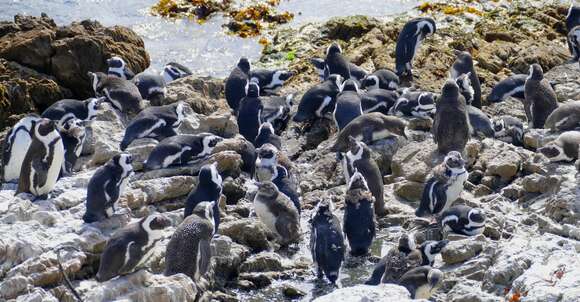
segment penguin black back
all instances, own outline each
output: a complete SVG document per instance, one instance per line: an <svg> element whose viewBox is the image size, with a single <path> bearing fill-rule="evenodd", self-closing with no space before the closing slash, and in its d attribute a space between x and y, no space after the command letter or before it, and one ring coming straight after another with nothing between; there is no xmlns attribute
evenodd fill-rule
<svg viewBox="0 0 580 302"><path fill-rule="evenodd" d="M466 106L462 97L460 100L459 89L455 81L449 79L442 88L442 93L436 105L436 113L432 129L433 137L438 147L438 151L444 155L451 151L456 151L463 152L466 144L469 139L470 135L469 123Z"/></svg>
<svg viewBox="0 0 580 302"><path fill-rule="evenodd" d="M313 260L317 268L317 275L319 279L325 276L332 284L336 283L340 273L341 264L344 260L346 247L344 241L344 236L340 227L340 223L338 217L333 214L333 208L331 200L325 200L319 202L314 215L310 220L311 229L310 248Z"/></svg>
<svg viewBox="0 0 580 302"><path fill-rule="evenodd" d="M263 105L259 95L259 85L255 82L249 82L247 89L247 96L241 99L238 110L237 119L240 134L247 140L253 143L256 139L261 122L261 115L263 111Z"/></svg>
<svg viewBox="0 0 580 302"><path fill-rule="evenodd" d="M251 67L250 63L246 57L242 57L239 61L226 80L225 85L225 96L228 104L233 111L236 112L238 111L239 104L242 98L246 96L245 88L249 80L250 69Z"/></svg>
<svg viewBox="0 0 580 302"><path fill-rule="evenodd" d="M325 75L337 74L341 76L342 78L346 79L350 79L351 76L349 64L348 60L342 55L342 50L340 46L336 43L332 43L328 48L326 53L325 66Z"/></svg>
<svg viewBox="0 0 580 302"><path fill-rule="evenodd" d="M351 255L356 256L362 256L367 254L375 236L376 232L373 204L374 204L374 198L369 190L362 174L356 171L352 176L349 182L345 200L345 205L343 228L349 242Z"/></svg>
<svg viewBox="0 0 580 302"><path fill-rule="evenodd" d="M473 59L470 53L465 51L461 52L456 50L455 53L457 57L452 67L451 72L452 78L456 79L465 74L469 74L470 83L473 89L473 99L470 104L477 108L481 108L481 85L474 66Z"/></svg>
<svg viewBox="0 0 580 302"><path fill-rule="evenodd" d="M217 164L215 163L211 165L206 165L202 167L199 173L199 182L195 189L188 195L184 212L184 217L187 217L191 215L198 204L205 201L214 202L213 214L214 218L214 223L216 230L220 223L219 204L219 200L222 190L222 179L217 169Z"/></svg>
<svg viewBox="0 0 580 302"><path fill-rule="evenodd" d="M317 118L321 118L328 113L333 112L336 102L336 96L340 91L340 87L342 83L342 76L334 74L328 77L324 82L313 87L306 91L299 104L297 112L292 119L296 122L302 122L311 121Z"/></svg>

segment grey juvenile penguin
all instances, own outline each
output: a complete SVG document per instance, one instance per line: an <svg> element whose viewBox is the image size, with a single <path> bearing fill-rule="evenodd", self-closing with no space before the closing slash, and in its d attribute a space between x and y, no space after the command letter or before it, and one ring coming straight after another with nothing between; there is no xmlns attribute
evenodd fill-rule
<svg viewBox="0 0 580 302"><path fill-rule="evenodd" d="M573 130L580 127L580 101L569 101L557 107L547 118L544 127L554 132L562 131Z"/></svg>
<svg viewBox="0 0 580 302"><path fill-rule="evenodd" d="M470 127L467 113L466 104L459 94L459 88L454 80L448 80L444 85L442 89L442 93L436 105L436 113L432 129L431 130L435 142L438 146L438 151L443 154L447 154L451 151L463 152L464 148L468 141L470 136Z"/></svg>
<svg viewBox="0 0 580 302"><path fill-rule="evenodd" d="M363 141L368 145L374 142L382 139L391 138L402 136L406 138L405 129L407 123L403 120L397 117L391 116L387 116L378 112L374 112L361 115L353 120L339 133L336 141L330 149L333 152L348 152L348 137L351 136L358 141Z"/></svg>
<svg viewBox="0 0 580 302"><path fill-rule="evenodd" d="M530 67L530 72L525 84L525 100L524 105L529 124L534 128L544 128L544 125L547 118L558 106L556 94L549 82L544 77L542 67L538 64L532 64Z"/></svg>
<svg viewBox="0 0 580 302"><path fill-rule="evenodd" d="M407 289L411 294L411 299L429 299L433 294L442 284L444 275L440 270L427 266L422 266L413 269L405 273L399 280L399 284Z"/></svg>
<svg viewBox="0 0 580 302"><path fill-rule="evenodd" d="M538 152L543 154L550 159L551 162L565 161L568 162L578 159L578 154L580 142L580 131L568 131L559 135L559 137L554 141L549 143L542 147L538 149Z"/></svg>

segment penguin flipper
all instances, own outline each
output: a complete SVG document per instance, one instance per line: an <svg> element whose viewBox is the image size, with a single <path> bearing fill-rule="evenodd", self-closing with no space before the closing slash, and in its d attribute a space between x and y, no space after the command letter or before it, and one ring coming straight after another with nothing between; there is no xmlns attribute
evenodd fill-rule
<svg viewBox="0 0 580 302"><path fill-rule="evenodd" d="M196 271L198 275L205 275L205 274L209 269L211 257L211 251L210 240L206 239L207 238L202 238L199 242L198 250L197 267L197 271Z"/></svg>
<svg viewBox="0 0 580 302"><path fill-rule="evenodd" d="M143 253L142 248L133 241L128 244L127 248L129 249L128 254L130 255L129 259L124 259L126 260L124 264L119 270L119 275L123 275L131 273L140 261L143 256Z"/></svg>
<svg viewBox="0 0 580 302"><path fill-rule="evenodd" d="M34 178L32 186L37 187L42 187L46 183L49 167L48 163L45 162L41 160L34 160L32 163L32 168L36 171L34 174ZM41 171L40 173L37 171Z"/></svg>

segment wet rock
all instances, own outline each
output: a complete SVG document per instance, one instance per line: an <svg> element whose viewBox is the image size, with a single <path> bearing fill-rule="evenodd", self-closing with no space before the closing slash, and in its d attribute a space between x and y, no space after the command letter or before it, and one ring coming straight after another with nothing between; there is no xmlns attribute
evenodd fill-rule
<svg viewBox="0 0 580 302"><path fill-rule="evenodd" d="M470 280L462 280L455 285L447 295L447 297L450 302L500 302L504 300L501 298L488 293L481 290L481 282Z"/></svg>
<svg viewBox="0 0 580 302"><path fill-rule="evenodd" d="M332 40L337 39L348 41L350 38L362 36L373 29L380 26L380 22L376 19L361 15L344 18L345 17L338 17L332 18L324 24L324 25L321 29L322 33Z"/></svg>
<svg viewBox="0 0 580 302"><path fill-rule="evenodd" d="M149 138L145 138L141 139L137 139L133 141L130 145L124 152L130 153L133 157L133 162L132 164L135 171L139 171L143 169L144 163L147 159L152 151L159 143L157 140Z"/></svg>
<svg viewBox="0 0 580 302"><path fill-rule="evenodd" d="M260 252L269 249L269 245L266 227L256 219L247 218L228 222L221 224L218 232L231 238L235 242L247 246L254 252Z"/></svg>
<svg viewBox="0 0 580 302"><path fill-rule="evenodd" d="M556 139L559 135L550 133L548 129L528 129L524 135L524 147L534 150L539 148Z"/></svg>
<svg viewBox="0 0 580 302"><path fill-rule="evenodd" d="M212 259L215 261L214 272L216 276L216 281L220 284L225 285L226 282L234 278L239 272L239 268L242 263L249 255L249 251L246 247L232 241L229 237L222 235L215 237L212 241Z"/></svg>
<svg viewBox="0 0 580 302"><path fill-rule="evenodd" d="M526 192L533 193L542 193L551 192L555 191L561 180L558 176L553 175L548 177L535 173L527 176L522 179L522 184L523 188Z"/></svg>
<svg viewBox="0 0 580 302"><path fill-rule="evenodd" d="M335 290L331 293L315 299L314 302L340 302L363 301L383 301L387 296L390 301L400 301L402 302L413 301L410 297L410 293L402 286L391 284L381 284L377 286L363 285L358 285L350 287L346 287Z"/></svg>
<svg viewBox="0 0 580 302"><path fill-rule="evenodd" d="M303 291L291 285L284 283L286 284L283 284L281 291L282 290L283 295L291 299L297 299L306 295L307 294Z"/></svg>
<svg viewBox="0 0 580 302"><path fill-rule="evenodd" d="M448 242L450 243L442 250L441 254L444 262L448 264L454 264L463 262L472 258L476 256L483 250L485 239L482 235L478 236L479 237Z"/></svg>
<svg viewBox="0 0 580 302"><path fill-rule="evenodd" d="M241 273L238 278L242 281L249 281L250 283L251 284L246 284L247 287L251 286L255 288L263 288L268 286L272 284L273 278L267 274L263 273Z"/></svg>
<svg viewBox="0 0 580 302"><path fill-rule="evenodd" d="M171 82L167 87L166 99L160 104L151 104L156 106L169 104L182 101L190 105L194 112L200 114L209 116L210 115L219 109L226 110L230 110L225 100L224 91L224 84L223 80L209 77L203 77L190 76Z"/></svg>
<svg viewBox="0 0 580 302"><path fill-rule="evenodd" d="M272 252L264 252L254 255L249 258L241 265L240 270L242 272L259 272L280 271L283 269L281 257L277 254Z"/></svg>

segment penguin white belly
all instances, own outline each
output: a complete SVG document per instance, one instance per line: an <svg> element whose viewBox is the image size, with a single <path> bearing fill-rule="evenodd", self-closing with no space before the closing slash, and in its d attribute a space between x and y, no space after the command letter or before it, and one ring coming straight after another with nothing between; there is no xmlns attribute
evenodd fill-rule
<svg viewBox="0 0 580 302"><path fill-rule="evenodd" d="M456 175L457 179L448 187L446 197L447 195L447 198L445 206L443 210L443 211L449 208L452 204L460 195L463 190L465 181L468 179L468 173L466 172L462 174L457 176Z"/></svg>
<svg viewBox="0 0 580 302"><path fill-rule="evenodd" d="M13 139L12 144L10 159L7 164L4 168L4 181L10 181L18 179L20 175L20 172L23 161L29 147L32 141L28 132L23 131L19 131Z"/></svg>
<svg viewBox="0 0 580 302"><path fill-rule="evenodd" d="M421 285L416 289L414 299L426 299L430 298L432 294L430 286L426 285Z"/></svg>
<svg viewBox="0 0 580 302"><path fill-rule="evenodd" d="M59 174L64 161L64 147L62 142L63 141L59 139L54 146L52 160L49 166L47 173L46 182L43 184L36 184L32 183L33 188L37 192L32 192L39 196L44 195L50 193L54 187L58 179Z"/></svg>
<svg viewBox="0 0 580 302"><path fill-rule="evenodd" d="M264 224L273 232L277 234L276 225L275 226L276 221L276 217L272 214L268 208L264 203L255 200L254 204L254 208L257 215Z"/></svg>

